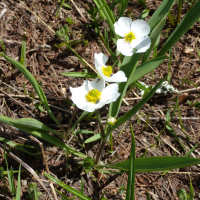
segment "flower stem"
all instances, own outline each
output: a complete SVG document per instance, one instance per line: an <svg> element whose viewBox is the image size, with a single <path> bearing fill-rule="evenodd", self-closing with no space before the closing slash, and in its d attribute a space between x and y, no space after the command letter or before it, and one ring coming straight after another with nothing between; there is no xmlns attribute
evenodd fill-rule
<svg viewBox="0 0 200 200"><path fill-rule="evenodd" d="M104 141L102 141L100 145L99 149L96 156L95 162L96 166L99 162L101 154L105 146L106 142Z"/></svg>
<svg viewBox="0 0 200 200"><path fill-rule="evenodd" d="M100 117L98 110L95 110L95 111L97 118L101 131L100 135L101 133L101 140L103 140L105 136L103 125L102 125Z"/></svg>

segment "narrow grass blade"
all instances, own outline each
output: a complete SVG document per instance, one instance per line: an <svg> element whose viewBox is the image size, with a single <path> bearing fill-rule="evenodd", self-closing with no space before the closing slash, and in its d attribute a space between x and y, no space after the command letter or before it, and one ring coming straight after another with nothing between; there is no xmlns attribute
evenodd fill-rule
<svg viewBox="0 0 200 200"><path fill-rule="evenodd" d="M189 30L200 17L200 11L199 13L200 7L200 1L198 1L191 10L187 13L183 19L176 28L170 36L162 48L157 55L157 56L161 56L165 54L181 37Z"/></svg>
<svg viewBox="0 0 200 200"><path fill-rule="evenodd" d="M167 77L164 77L148 94L135 106L125 114L121 117L118 120L117 118L117 122L112 127L106 134L105 140L106 139L108 138L110 133L116 128L121 125L128 120L135 114L136 114L137 111L141 109L144 104L152 97L155 92L161 85L164 80L166 80Z"/></svg>
<svg viewBox="0 0 200 200"><path fill-rule="evenodd" d="M108 24L110 29L111 30L113 35L116 36L117 39L117 36L114 30L114 26L115 20L113 15L110 9L105 1L106 0L93 0L99 10L101 14Z"/></svg>
<svg viewBox="0 0 200 200"><path fill-rule="evenodd" d="M187 157L196 149L199 144L198 142L195 146L190 149L190 152L189 150L187 154L185 154L185 157Z"/></svg>
<svg viewBox="0 0 200 200"><path fill-rule="evenodd" d="M10 190L14 195L15 193L15 186L13 182L13 171L11 166L11 170L9 172L9 169L7 161L7 154L4 153L4 155L7 171L8 181Z"/></svg>
<svg viewBox="0 0 200 200"><path fill-rule="evenodd" d="M0 53L1 57L2 56L15 67L27 78L35 90L40 99L40 100L44 106L47 111L49 115L59 126L62 130L64 133L64 130L60 123L59 122L55 117L52 112L49 106L45 95L43 91L36 80L30 72L20 63L11 58L10 58L3 53Z"/></svg>
<svg viewBox="0 0 200 200"><path fill-rule="evenodd" d="M36 187L34 189L34 196L35 200L38 200L38 195L37 188L37 184Z"/></svg>
<svg viewBox="0 0 200 200"><path fill-rule="evenodd" d="M188 200L194 200L194 192L192 182L190 177L190 193L187 195L189 196Z"/></svg>
<svg viewBox="0 0 200 200"><path fill-rule="evenodd" d="M94 80L97 76L97 74L96 73L92 73L78 72L68 72L66 73L61 73L61 75L70 77L74 77L89 78L94 78Z"/></svg>
<svg viewBox="0 0 200 200"><path fill-rule="evenodd" d="M11 119L10 121L12 125L13 123L13 126L20 126L35 130L40 130L45 131L50 133L61 134L61 132L56 131L48 127L42 123L35 119L31 118L23 118L19 119Z"/></svg>
<svg viewBox="0 0 200 200"><path fill-rule="evenodd" d="M135 143L134 132L133 134L132 124L131 127L132 141L131 152L129 166L128 180L127 187L126 200L130 200L134 199L134 193L135 177Z"/></svg>
<svg viewBox="0 0 200 200"><path fill-rule="evenodd" d="M156 26L163 17L166 17L170 10L170 9L172 6L175 0L164 0L158 8L157 10L156 8L156 10L152 16L148 21L149 27L150 25L151 30Z"/></svg>
<svg viewBox="0 0 200 200"><path fill-rule="evenodd" d="M135 168L135 172L146 172L163 171L175 169L180 168L188 167L194 165L200 164L200 159L189 157L146 157L144 158L136 158L135 160L136 164ZM122 170L127 171L129 170L129 160L128 160L114 164L106 165L103 167L109 168Z"/></svg>
<svg viewBox="0 0 200 200"><path fill-rule="evenodd" d="M58 180L52 176L48 174L44 173L45 176L49 179L56 184L57 184L64 189L70 192L82 200L91 200L91 199L80 192L69 186Z"/></svg>
<svg viewBox="0 0 200 200"><path fill-rule="evenodd" d="M21 55L20 62L25 68L26 53L26 40L25 35L24 35L22 43L21 51Z"/></svg>
<svg viewBox="0 0 200 200"><path fill-rule="evenodd" d="M177 141L183 150L185 154L185 148L181 142L180 141L176 133L173 128L169 125L166 125L166 128L169 132Z"/></svg>
<svg viewBox="0 0 200 200"><path fill-rule="evenodd" d="M60 10L61 9L63 4L65 0L62 0L58 9L56 16L56 19L58 17Z"/></svg>
<svg viewBox="0 0 200 200"><path fill-rule="evenodd" d="M88 113L89 112L84 111L82 114L76 121L72 126L69 131L69 135L74 129L80 122Z"/></svg>
<svg viewBox="0 0 200 200"><path fill-rule="evenodd" d="M166 56L160 56L162 57L158 57L150 60L140 65L136 68L134 73L130 80L130 84L134 83L135 81L140 79L142 77L156 68L168 57Z"/></svg>
<svg viewBox="0 0 200 200"><path fill-rule="evenodd" d="M32 153L25 149L23 146L25 146L29 148L35 148L32 146L21 144L16 143L5 138L1 137L0 136L0 141L3 142L8 145L16 148L16 149L31 155L36 155L40 153Z"/></svg>
<svg viewBox="0 0 200 200"><path fill-rule="evenodd" d="M153 30L152 29L149 37L151 38L151 45L149 49L145 52L142 59L142 63L146 62L146 60L147 62L149 58L153 49L160 34L164 26L166 21L166 17L165 17L160 20L162 21L158 21L160 22L155 26Z"/></svg>
<svg viewBox="0 0 200 200"><path fill-rule="evenodd" d="M68 152L83 158L86 158L87 156L75 150L64 143L58 139L50 135L46 132L39 130L33 130L32 128L28 128L23 126L18 126L11 123L11 118L0 115L0 121L4 123L15 127L19 129L36 137L44 140L56 146L57 146L63 150L67 151Z"/></svg>
<svg viewBox="0 0 200 200"><path fill-rule="evenodd" d="M21 200L21 177L20 179L21 173L21 163L20 163L18 177L17 187L16 200Z"/></svg>
<svg viewBox="0 0 200 200"><path fill-rule="evenodd" d="M128 4L129 0L122 0L122 4L121 11L119 17L123 17L124 15L125 10Z"/></svg>
<svg viewBox="0 0 200 200"><path fill-rule="evenodd" d="M71 198L69 198L60 192L59 190L55 189L56 192L63 197L63 200L71 200Z"/></svg>

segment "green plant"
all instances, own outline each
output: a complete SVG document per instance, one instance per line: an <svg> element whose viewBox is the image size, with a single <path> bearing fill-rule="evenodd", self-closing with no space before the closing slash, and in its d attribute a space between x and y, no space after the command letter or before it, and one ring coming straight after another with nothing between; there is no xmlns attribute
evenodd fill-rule
<svg viewBox="0 0 200 200"><path fill-rule="evenodd" d="M142 18L146 15L141 15L141 19L134 20L124 17L125 10L128 4L128 0L115 1L109 7L105 0L94 0L96 7L89 10L90 15L95 26L95 31L98 35L107 49L111 56L112 60L107 63L108 57L102 53L98 54L94 53L95 66L96 68L95 73L87 72L86 68L83 72L76 72L62 73L62 75L67 76L86 78L95 78L93 81L85 80L83 86L76 88L69 87L72 94L71 98L74 104L79 108L84 110L80 117L72 124L68 125L67 131L56 118L50 108L46 97L41 85L25 67L25 57L26 53L25 38L23 41L20 63L2 53L0 54L24 75L30 83L41 101L41 104L53 121L57 124L61 131L55 130L50 128L43 123L35 119L30 118L14 119L1 115L0 121L4 123L17 128L27 133L44 140L66 151L67 155L70 153L83 159L83 168L87 173L91 170L97 170L108 173L111 172L103 168L111 168L116 170L115 173L119 171L128 171L128 182L126 199L134 199L135 172L141 172L164 171L200 164L200 159L189 157L189 155L196 147L191 149L184 157L144 157L146 153L140 158L135 158L135 142L132 127L131 128L132 140L131 159L113 164L100 164L101 156L105 146L110 138L112 150L112 131L128 121L144 106L166 79L169 81L169 75L163 78L152 88L145 88L137 81L141 78L162 64L167 57L165 54L170 51L169 67L168 72L170 69L171 49L174 45L194 24L199 18L200 1L198 1L178 24L159 51L156 50L159 45L159 37L162 31L171 8L174 4L174 0L164 0L157 10L153 14L147 23ZM77 126L87 115L86 121L95 118L98 122L100 128L100 132L88 139L83 143L93 142L100 139L100 144L95 159L91 158L69 146L64 143L68 140L69 134L74 133ZM125 96L129 94L129 86L131 89L134 85L145 90L145 94L139 103L138 103L124 114L120 116L118 114ZM67 25L63 25L56 33L61 42L58 47L65 46L74 53L85 66L89 64L71 47L75 42L69 38L70 29ZM91 199L83 194L83 185L80 192L49 175L45 174L49 179L81 199ZM181 146L176 134L170 124L176 110L180 112L177 101L174 106L167 111L165 127L177 140ZM101 108L109 103L109 108L107 118L111 117L115 119L113 123L109 123L107 119L104 127L101 118L101 113L97 110ZM12 168L8 174L10 180L9 185L13 193L16 193L13 183L13 172ZM99 23L103 19L107 24L107 28L105 28L104 35L100 32ZM37 188L32 185L30 188L30 194L36 198L40 195L37 192ZM118 4L120 8L116 17L113 10ZM117 73L113 73L113 66L117 65L120 69ZM10 141L5 141L3 137L4 142L9 145L18 146ZM105 86L105 82L119 82ZM62 197L67 199L69 198L57 191ZM72 20L68 18L68 23L72 25ZM53 133L57 135L56 137L48 133ZM136 26L135 32L131 27ZM170 115L170 109L174 109ZM110 46L115 47L113 51ZM183 1L179 1L180 6ZM100 17L96 20L97 15ZM44 110L41 106L39 109ZM60 4L64 4L63 0ZM94 118L93 114L97 115Z"/></svg>

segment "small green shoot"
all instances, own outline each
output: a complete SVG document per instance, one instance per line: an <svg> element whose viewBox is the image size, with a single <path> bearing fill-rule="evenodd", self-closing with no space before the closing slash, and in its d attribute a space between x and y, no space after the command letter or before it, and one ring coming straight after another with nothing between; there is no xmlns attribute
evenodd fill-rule
<svg viewBox="0 0 200 200"><path fill-rule="evenodd" d="M37 184L33 182L32 182L28 184L28 195L26 195L26 199L36 199L34 200L38 199L38 197L42 195L42 193L37 191Z"/></svg>
<svg viewBox="0 0 200 200"><path fill-rule="evenodd" d="M190 192L188 195L184 189L179 189L177 192L177 196L182 200L194 200L194 195L193 186L191 181L191 177L190 180Z"/></svg>

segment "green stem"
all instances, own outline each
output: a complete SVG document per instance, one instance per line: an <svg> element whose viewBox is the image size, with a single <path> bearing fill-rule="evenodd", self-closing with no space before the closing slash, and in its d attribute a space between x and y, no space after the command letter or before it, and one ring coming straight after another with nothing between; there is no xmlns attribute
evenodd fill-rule
<svg viewBox="0 0 200 200"><path fill-rule="evenodd" d="M113 140L112 133L111 131L110 138L110 144L111 148L110 146L112 152L113 150Z"/></svg>
<svg viewBox="0 0 200 200"><path fill-rule="evenodd" d="M168 17L169 21L172 26L173 26L174 28L175 24L170 13L169 12Z"/></svg>
<svg viewBox="0 0 200 200"><path fill-rule="evenodd" d="M179 24L180 20L181 13L182 7L182 0L178 0L177 5L178 3L178 7L177 20L177 24Z"/></svg>
<svg viewBox="0 0 200 200"><path fill-rule="evenodd" d="M102 125L100 117L98 110L95 110L95 111L97 118L101 131L100 135L101 133L101 140L103 140L105 136L103 125Z"/></svg>
<svg viewBox="0 0 200 200"><path fill-rule="evenodd" d="M99 149L96 156L95 162L96 166L99 162L101 154L105 146L106 142L104 141L102 141L100 145Z"/></svg>

